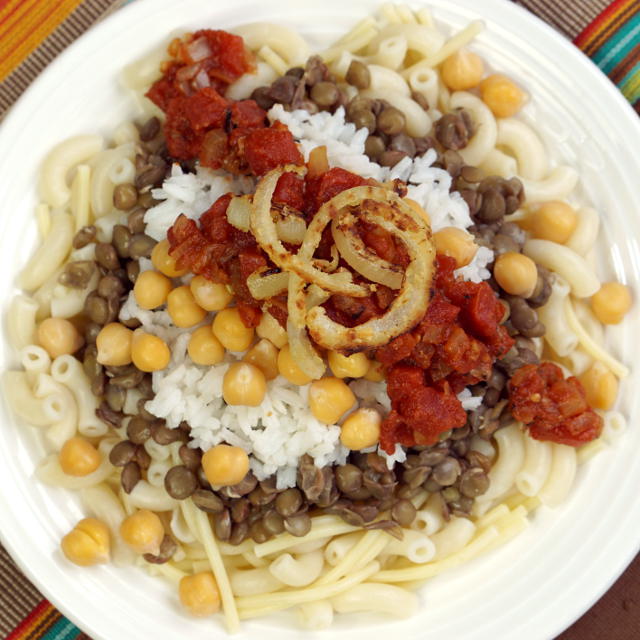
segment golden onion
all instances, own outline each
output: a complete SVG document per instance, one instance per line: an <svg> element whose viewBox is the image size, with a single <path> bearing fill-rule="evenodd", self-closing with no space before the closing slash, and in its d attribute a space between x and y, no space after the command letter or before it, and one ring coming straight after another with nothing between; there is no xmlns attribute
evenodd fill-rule
<svg viewBox="0 0 640 640"><path fill-rule="evenodd" d="M250 227L251 203L251 196L247 195L243 196L236 196L232 197L227 208L226 214L228 222L233 226L244 232L249 231Z"/></svg>
<svg viewBox="0 0 640 640"><path fill-rule="evenodd" d="M335 244L342 258L357 272L369 280L386 286L392 289L400 289L403 278L403 270L401 266L392 264L378 256L373 250L366 246L355 228L356 218L353 214L349 213L333 219L331 229Z"/></svg>
<svg viewBox="0 0 640 640"><path fill-rule="evenodd" d="M286 215L279 217L276 223L276 228L278 237L282 242L296 245L300 245L304 239L307 230L307 226L305 221L300 213L289 211Z"/></svg>
<svg viewBox="0 0 640 640"><path fill-rule="evenodd" d="M289 281L289 273L282 271L277 271L267 268L263 268L255 271L248 276L246 282L249 290L254 299L258 300L262 300L273 297L285 292L287 290Z"/></svg>

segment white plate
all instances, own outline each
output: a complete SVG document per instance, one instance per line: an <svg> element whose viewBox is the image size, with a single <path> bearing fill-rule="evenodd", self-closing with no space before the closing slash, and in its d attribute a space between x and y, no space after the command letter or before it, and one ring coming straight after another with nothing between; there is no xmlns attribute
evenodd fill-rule
<svg viewBox="0 0 640 640"><path fill-rule="evenodd" d="M423 593L424 611L415 618L400 622L386 620L342 618L331 632L331 638L368 639L393 633L405 638L506 639L549 639L564 629L604 592L634 556L640 545L640 503L636 495L640 484L638 408L638 371L625 384L623 408L632 426L616 445L580 469L576 488L567 503L555 511L539 509L531 528L509 545L459 569L431 581ZM47 69L12 110L0 130L0 261L5 275L1 287L5 310L17 271L26 260L35 237L33 214L38 163L52 145L70 135L98 131L107 134L131 113L128 101L115 80L120 69L177 28L229 28L247 21L268 20L296 27L316 43L339 34L378 6L366 0L309 2L232 0L214 3L207 0L137 0L83 36ZM639 229L640 195L637 186L640 128L637 117L611 83L569 43L537 19L511 3L499 0L434 0L429 3L438 19L457 28L480 16L488 27L474 46L498 68L523 81L534 97L527 114L545 127L547 138L564 158L578 166L585 178L585 193L604 216L603 265L609 278L618 277L639 290L640 251L635 237ZM46 489L31 478L41 451L34 431L19 428L5 410L0 438L0 526L3 542L26 573L51 601L95 639L200 638L221 637L219 620L195 621L180 614L171 588L135 569L119 570L109 566L83 570L65 562L57 548L61 537L82 514L77 502L66 491ZM298 638L302 634L285 616L245 624L239 638ZM636 312L613 334L615 349L630 364L640 360L639 340L630 333L639 316ZM0 346L3 369L15 360L5 343Z"/></svg>

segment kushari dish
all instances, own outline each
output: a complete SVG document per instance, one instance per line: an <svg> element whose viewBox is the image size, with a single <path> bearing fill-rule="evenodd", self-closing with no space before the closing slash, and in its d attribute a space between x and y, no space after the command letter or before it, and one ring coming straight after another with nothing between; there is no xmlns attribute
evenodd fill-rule
<svg viewBox="0 0 640 640"><path fill-rule="evenodd" d="M293 608L303 628L329 627L335 614L368 610L408 617L420 606L414 590L421 582L508 541L528 525L528 514L540 505L558 506L571 490L577 467L623 430L626 419L613 408L626 367L605 349L604 326L621 322L633 303L629 289L616 282L601 282L587 257L598 236L598 213L573 199L578 176L571 166L556 166L535 130L517 116L529 97L517 80L494 71L471 48L479 22L447 38L427 12L387 4L328 49L314 54L301 36L279 25L247 24L230 33L207 27L185 35L124 71L124 79L145 116L118 126L109 142L91 133L62 142L44 159L36 215L43 242L20 275L21 292L12 302L7 325L23 369L4 373L4 393L19 419L41 429L50 452L37 470L40 481L80 492L88 514L61 541L62 552L74 564L133 563L169 580L186 613L209 617L221 609L230 632L241 620Z"/></svg>

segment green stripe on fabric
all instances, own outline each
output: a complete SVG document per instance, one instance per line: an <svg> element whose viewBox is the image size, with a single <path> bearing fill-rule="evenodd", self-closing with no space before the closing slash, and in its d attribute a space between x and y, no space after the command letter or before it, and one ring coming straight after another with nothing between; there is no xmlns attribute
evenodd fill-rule
<svg viewBox="0 0 640 640"><path fill-rule="evenodd" d="M640 61L638 61L627 75L623 78L619 84L620 89L628 100L633 104L636 100L640 100Z"/></svg>
<svg viewBox="0 0 640 640"><path fill-rule="evenodd" d="M637 38L640 34L640 13L636 13L629 21L614 33L592 57L593 61L600 67L603 72L607 74L611 72L615 67L637 43Z"/></svg>
<svg viewBox="0 0 640 640"><path fill-rule="evenodd" d="M61 617L40 640L75 640L81 632L74 624L64 617Z"/></svg>

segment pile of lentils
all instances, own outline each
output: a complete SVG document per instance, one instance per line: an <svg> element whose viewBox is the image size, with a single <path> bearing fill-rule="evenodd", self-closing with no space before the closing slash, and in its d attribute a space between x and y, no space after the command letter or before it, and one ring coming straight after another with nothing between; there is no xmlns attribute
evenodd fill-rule
<svg viewBox="0 0 640 640"><path fill-rule="evenodd" d="M85 287L97 268L101 276L97 287L86 299L86 346L81 354L94 394L102 399L97 415L115 429L124 428L127 436L111 450L110 462L121 469L121 485L128 494L145 475L151 460L144 446L149 439L164 447L180 441L179 456L182 464L172 467L165 476L165 491L176 500L191 498L200 509L211 514L217 539L237 545L249 537L259 544L284 531L303 537L311 528L311 516L322 513L336 514L355 527L381 528L401 538L401 527L409 527L417 515L411 499L424 490L438 497L444 517L470 515L475 498L488 491L491 460L470 446L475 436L490 440L495 430L509 423L506 382L515 369L529 362L538 362L532 339L545 333L534 309L544 304L550 295L549 273L539 267L537 288L527 300L504 294L492 277L490 283L504 301L506 325L517 344L494 367L490 379L471 388L474 395L482 398L482 405L469 413L466 426L442 434L437 445L409 448L406 460L389 470L384 459L376 453L351 452L345 465L317 468L309 456L301 458L295 488L276 489L275 475L259 482L251 472L237 485L214 489L206 479L201 466L202 450L190 446L190 426L184 423L174 430L144 409L145 402L153 396L150 376L131 365L105 368L96 361L95 337L104 325L115 320L139 272L138 259L149 257L155 242L144 234L144 213L154 202L149 191L164 180L170 163L158 120L153 118L140 127L140 146L136 161L136 182L116 187L113 206L128 214L127 225L115 225L111 243L96 243L96 261L70 262L60 280L68 286ZM474 133L471 120L464 110L446 114L435 123L433 135L417 139L406 135L404 115L383 100L348 96L318 57L310 58L305 68L293 68L269 87L257 88L251 96L266 110L278 101L288 109L303 108L312 113L344 106L349 121L370 131L365 153L384 166L392 166L405 157L419 155L432 148L438 153L437 165L453 176L452 190L458 190L468 203L475 224L470 229L479 244L489 247L498 255L506 251L521 252L525 237L518 226L503 219L521 205L525 196L520 180L485 176L478 168L465 165L459 153ZM367 66L353 61L345 79L353 88L366 90L370 81ZM149 562L167 562L176 550L175 542L167 536L158 555L146 557ZM141 395L134 416L122 413L128 389L136 389ZM96 229L87 226L73 239L76 249L95 241ZM430 108L421 95L412 96L425 109ZM126 323L131 329L139 326L135 320Z"/></svg>

